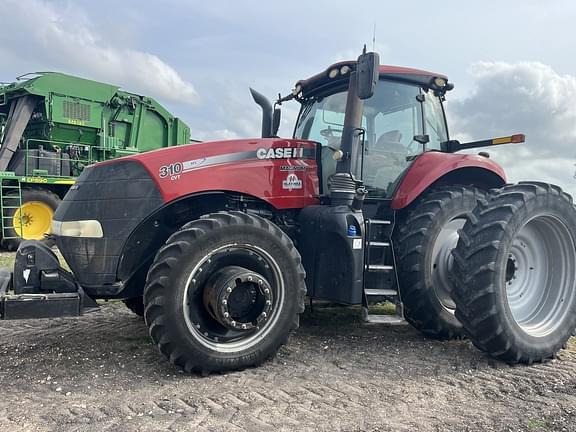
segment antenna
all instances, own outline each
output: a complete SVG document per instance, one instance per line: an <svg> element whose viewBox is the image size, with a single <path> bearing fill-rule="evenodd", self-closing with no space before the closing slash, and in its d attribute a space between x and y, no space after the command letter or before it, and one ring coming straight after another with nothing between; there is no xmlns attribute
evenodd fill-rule
<svg viewBox="0 0 576 432"><path fill-rule="evenodd" d="M376 24L374 21L373 28L373 40L372 38L373 46L373 51L372 49L373 53L375 50L375 46L376 30Z"/></svg>

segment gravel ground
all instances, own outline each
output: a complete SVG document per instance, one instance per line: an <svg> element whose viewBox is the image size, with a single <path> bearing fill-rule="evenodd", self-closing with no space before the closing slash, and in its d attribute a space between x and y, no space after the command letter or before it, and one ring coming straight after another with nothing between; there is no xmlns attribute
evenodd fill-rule
<svg viewBox="0 0 576 432"><path fill-rule="evenodd" d="M495 361L478 351L467 341L438 342L426 339L409 326L386 327L362 324L357 309L318 309L304 314L300 328L275 358L259 368L202 378L183 374L164 360L150 343L143 321L125 309L121 303L108 303L97 312L79 318L10 322L0 322L0 430L63 431L313 431L576 431L576 342L572 342L558 359L544 364L512 367Z"/></svg>

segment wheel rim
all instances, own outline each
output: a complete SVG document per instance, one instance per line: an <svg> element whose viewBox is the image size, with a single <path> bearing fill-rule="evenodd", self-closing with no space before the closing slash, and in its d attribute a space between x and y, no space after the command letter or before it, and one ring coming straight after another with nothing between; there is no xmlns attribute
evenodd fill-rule
<svg viewBox="0 0 576 432"><path fill-rule="evenodd" d="M44 235L49 233L54 212L52 208L45 203L40 201L30 201L23 204L16 210L12 219L14 229L17 235L26 240L40 240L44 238Z"/></svg>
<svg viewBox="0 0 576 432"><path fill-rule="evenodd" d="M565 224L553 215L540 215L531 219L521 227L512 243L507 260L504 275L508 306L515 322L528 334L535 337L543 337L553 332L564 323L564 319L570 311L575 293L576 267L576 255L573 237Z"/></svg>
<svg viewBox="0 0 576 432"><path fill-rule="evenodd" d="M462 218L454 218L445 224L442 228L435 241L432 253L430 270L431 272L432 288L436 297L444 309L450 313L454 314L456 306L450 294L451 279L450 275L453 267L453 258L451 252L456 247L459 237L458 232L464 225L466 220Z"/></svg>
<svg viewBox="0 0 576 432"><path fill-rule="evenodd" d="M271 330L278 319L285 292L281 270L269 253L254 245L233 243L219 247L208 254L196 265L187 278L183 307L185 321L192 337L206 347L220 352L231 353L248 349L261 341Z"/></svg>

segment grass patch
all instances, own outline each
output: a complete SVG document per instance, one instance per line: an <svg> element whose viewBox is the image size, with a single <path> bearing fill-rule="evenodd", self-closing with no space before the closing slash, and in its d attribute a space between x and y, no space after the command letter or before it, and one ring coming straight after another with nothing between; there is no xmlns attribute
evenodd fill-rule
<svg viewBox="0 0 576 432"><path fill-rule="evenodd" d="M302 316L302 321L307 324L316 325L325 325L328 321L334 325L344 325L363 322L362 315L361 306L357 305L353 306L348 306L340 305L328 302L318 301L314 301L313 308L313 312L311 312L309 305ZM390 302L384 302L370 306L370 313L379 314L391 315L395 314L395 305Z"/></svg>
<svg viewBox="0 0 576 432"><path fill-rule="evenodd" d="M527 425L528 429L531 430L541 430L546 428L546 422L542 420L538 419L529 419Z"/></svg>
<svg viewBox="0 0 576 432"><path fill-rule="evenodd" d="M15 253L11 253L3 252L4 253L0 253L0 267L7 267L11 270L13 269L15 257Z"/></svg>

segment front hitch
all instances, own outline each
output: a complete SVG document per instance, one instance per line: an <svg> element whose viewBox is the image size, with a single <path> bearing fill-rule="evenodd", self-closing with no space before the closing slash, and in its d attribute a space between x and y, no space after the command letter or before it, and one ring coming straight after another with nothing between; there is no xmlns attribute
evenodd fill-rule
<svg viewBox="0 0 576 432"><path fill-rule="evenodd" d="M0 269L0 319L8 320L19 319L49 318L81 315L85 312L95 310L98 306L91 298L86 295L75 279L74 275L61 267L57 256L47 245L35 240L29 240L21 243L16 255L16 259L13 274L6 268Z"/></svg>

